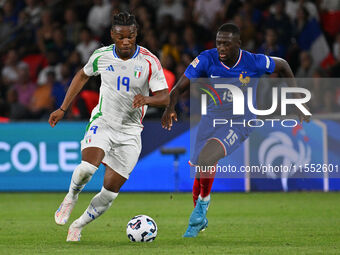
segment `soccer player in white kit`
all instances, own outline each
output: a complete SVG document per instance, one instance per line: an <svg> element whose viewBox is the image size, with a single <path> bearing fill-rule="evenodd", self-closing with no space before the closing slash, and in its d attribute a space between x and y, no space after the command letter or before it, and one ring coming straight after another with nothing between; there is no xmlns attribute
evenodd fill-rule
<svg viewBox="0 0 340 255"><path fill-rule="evenodd" d="M74 77L65 97L64 101L60 108L50 114L49 124L54 127L63 116L72 101L88 80L90 76L101 75L101 82L99 103L93 110L84 138L81 142L82 160L73 173L68 193L55 214L55 220L58 225L66 224L80 192L89 181L102 162L106 167L103 186L100 192L94 196L85 212L69 226L67 241L80 241L82 228L101 215L107 210L118 195L120 189L127 179L137 162L141 149L141 141L140 134L143 128L142 121L148 106L164 107L168 105L169 101L168 89L161 64L157 58L146 49L136 44L137 24L134 16L125 12L114 15L111 34L114 44L94 51L87 64ZM153 96L149 96L149 90L153 91Z"/></svg>

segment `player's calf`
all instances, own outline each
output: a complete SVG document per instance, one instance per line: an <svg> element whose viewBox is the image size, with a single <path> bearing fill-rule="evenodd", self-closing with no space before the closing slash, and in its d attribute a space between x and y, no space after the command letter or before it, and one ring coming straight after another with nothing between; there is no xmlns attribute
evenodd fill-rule
<svg viewBox="0 0 340 255"><path fill-rule="evenodd" d="M86 161L81 161L81 162L75 169L73 173L70 185L68 195L67 193L67 198L70 200L74 200L78 198L78 195L89 181L90 181L93 175L96 171L99 168Z"/></svg>
<svg viewBox="0 0 340 255"><path fill-rule="evenodd" d="M84 226L88 224L92 221L99 217L101 215L107 210L108 210L118 195L119 194L108 190L103 187L102 187L101 191L97 194L95 196L91 201L90 204L86 210L83 214L79 219L81 224Z"/></svg>
<svg viewBox="0 0 340 255"><path fill-rule="evenodd" d="M76 203L78 199L79 194L86 184L90 180L97 169L97 167L83 160L76 168L73 173L68 193L61 204L58 209L55 213L55 220L56 224L61 225L65 225L67 222Z"/></svg>

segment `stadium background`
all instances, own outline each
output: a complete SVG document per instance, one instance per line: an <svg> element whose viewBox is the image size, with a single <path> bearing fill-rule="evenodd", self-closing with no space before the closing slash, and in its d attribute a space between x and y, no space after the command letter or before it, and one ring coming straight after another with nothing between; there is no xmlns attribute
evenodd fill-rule
<svg viewBox="0 0 340 255"><path fill-rule="evenodd" d="M161 61L170 89L191 62L202 50L214 47L215 32L220 24L231 20L241 28L242 48L253 52L282 57L287 60L298 78L337 78L340 73L340 2L336 0L312 1L268 1L264 0L242 1L233 0L159 1L122 1L112 0L76 1L2 0L0 4L0 56L1 60L0 103L0 191L67 191L73 167L80 161L79 143L92 108L98 102L99 78L91 78L68 112L63 122L53 129L48 126L47 121L49 113L60 106L74 73L81 68L96 48L111 44L109 35L111 14L121 11L129 11L136 15L139 25L138 43L157 55ZM162 111L155 108L149 108L144 121L143 148L141 158L129 181L123 187L123 191L191 191L192 184L187 163L189 156L189 94L183 94L179 102L178 109L180 120L171 133L161 129L160 122ZM320 130L305 131L309 138L324 146L312 146L313 154L325 156L320 161L339 165L339 126L340 88L330 83L326 86L309 85L312 95L311 111L323 124ZM292 179L288 181L288 190L340 190L340 183L335 179L329 179L326 185L324 177L317 179ZM242 177L238 179L217 179L212 188L216 191L248 191L246 178ZM251 180L250 190L283 190L282 180L278 179ZM160 147L184 147L188 152L180 157L178 173L173 168L173 156L160 154ZM244 144L228 160L239 166L246 161L246 149L253 156L258 147ZM99 190L102 184L103 170L102 168L85 189L89 191ZM304 139L292 130L287 133L292 141ZM264 99L269 91L261 91L259 96ZM264 130L258 137L267 136Z"/></svg>

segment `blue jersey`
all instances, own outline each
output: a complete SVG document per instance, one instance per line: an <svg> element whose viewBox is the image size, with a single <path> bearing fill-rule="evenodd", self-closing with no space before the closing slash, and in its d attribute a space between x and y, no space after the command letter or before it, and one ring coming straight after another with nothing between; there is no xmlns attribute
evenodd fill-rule
<svg viewBox="0 0 340 255"><path fill-rule="evenodd" d="M249 111L247 104L247 87L253 87L253 105L256 109L256 91L258 83L258 79L265 73L272 73L275 68L275 64L272 58L261 54L255 54L242 50L239 51L239 57L235 65L232 68L227 66L219 60L217 49L216 48L202 52L185 71L185 76L190 79L201 78L209 78L209 83L215 84L222 83L227 83L239 87L243 92L245 101L244 110L244 116L233 115L233 100L231 92L227 89L216 89L212 86L208 86L211 95L218 96L217 100L210 98L207 108L207 115L203 115L199 123L195 143L192 151L191 160L192 164L197 164L200 153L207 141L212 139L218 141L224 150L225 156L230 154L239 147L242 142L250 135L251 128L247 126L245 127L238 125L233 126L227 125L219 125L213 128L212 124L213 118L232 119L239 121L243 119L247 120L256 118L256 116ZM219 104L214 103L218 100Z"/></svg>
<svg viewBox="0 0 340 255"><path fill-rule="evenodd" d="M275 63L271 57L261 54L255 54L242 50L239 51L239 57L236 63L233 67L229 67L219 60L217 49L216 48L204 51L197 57L193 61L187 68L184 74L188 79L203 78L216 79L211 83L225 83L226 79L230 85L231 84L241 88L244 94L245 108L245 116L234 116L232 109L232 97L231 92L226 89L215 89L218 95L218 99L221 103L217 108L215 103L211 98L208 102L208 114L216 116L222 116L227 119L232 118L252 119L256 116L250 112L247 105L247 87L253 87L253 104L256 109L256 92L259 78L266 73L271 74L275 68Z"/></svg>

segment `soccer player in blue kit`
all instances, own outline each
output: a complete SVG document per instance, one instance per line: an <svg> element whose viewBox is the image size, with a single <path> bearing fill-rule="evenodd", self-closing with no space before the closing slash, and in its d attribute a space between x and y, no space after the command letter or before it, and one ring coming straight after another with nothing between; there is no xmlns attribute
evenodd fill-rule
<svg viewBox="0 0 340 255"><path fill-rule="evenodd" d="M290 78L294 78L292 71L288 63L283 59L276 57L271 57L261 54L254 54L241 49L240 31L238 27L231 23L225 23L218 29L216 37L216 48L204 51L197 57L193 61L187 68L185 72L171 91L170 96L170 103L163 114L162 121L163 128L170 130L173 124L173 119L177 122L177 116L175 109L179 96L182 93L190 87L190 79L201 78L208 78L212 80L218 78L230 79L236 81L232 84L241 88L245 85L253 87L253 101L256 97L257 80L265 73L270 74L274 72L278 73L280 77ZM256 116L249 111L247 106L242 120L237 116L233 115L232 109L233 99L225 90L223 97L223 105L217 109L212 102L208 103L207 115L203 115L199 124L193 159L192 157L188 164L201 167L210 166L215 166L219 160L229 155L243 143L250 135L251 129L246 126L236 126L220 125L214 128L212 125L211 116L226 118L227 115L231 119L239 122L243 120L256 119ZM204 230L208 224L206 216L210 201L210 193L214 178L215 170L207 173L198 173L195 178L192 191L194 204L194 209L190 217L188 227L183 237L196 237L200 231ZM309 121L309 116L299 113L299 117L300 121ZM289 79L288 86L296 86L294 79ZM254 108L256 104L254 101Z"/></svg>

